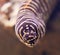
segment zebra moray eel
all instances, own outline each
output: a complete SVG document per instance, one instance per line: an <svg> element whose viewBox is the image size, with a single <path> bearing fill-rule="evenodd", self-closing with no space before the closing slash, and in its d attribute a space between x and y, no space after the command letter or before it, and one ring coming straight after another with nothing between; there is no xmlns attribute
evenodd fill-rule
<svg viewBox="0 0 60 55"><path fill-rule="evenodd" d="M56 0L51 1L53 0L24 0L24 2L22 4L18 13L17 20L15 26L15 31L17 36L20 41L30 47L32 47L38 43L38 42L45 34L46 23L48 19L50 14L51 14L52 11L55 6L56 2L57 4Z"/></svg>

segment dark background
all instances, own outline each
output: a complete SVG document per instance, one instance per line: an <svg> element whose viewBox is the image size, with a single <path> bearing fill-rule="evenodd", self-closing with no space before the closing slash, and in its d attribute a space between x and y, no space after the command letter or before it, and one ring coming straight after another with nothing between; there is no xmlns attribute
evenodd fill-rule
<svg viewBox="0 0 60 55"><path fill-rule="evenodd" d="M60 2L58 2L58 4L52 14L47 24L46 33L47 34L43 37L38 45L32 48L30 48L21 43L18 39L15 34L14 27L12 28L7 28L0 24L0 55L60 55Z"/></svg>

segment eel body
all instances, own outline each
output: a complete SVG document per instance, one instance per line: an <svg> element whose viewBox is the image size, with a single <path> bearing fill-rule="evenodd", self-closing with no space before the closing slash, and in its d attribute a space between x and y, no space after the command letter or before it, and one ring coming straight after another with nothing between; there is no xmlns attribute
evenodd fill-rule
<svg viewBox="0 0 60 55"><path fill-rule="evenodd" d="M23 1L20 7L20 9L18 13L17 20L15 26L15 31L17 36L20 41L30 47L32 47L37 44L40 40L45 34L46 31L45 31L47 20L48 22L49 17L53 10L57 2L57 0L24 0L24 3Z"/></svg>

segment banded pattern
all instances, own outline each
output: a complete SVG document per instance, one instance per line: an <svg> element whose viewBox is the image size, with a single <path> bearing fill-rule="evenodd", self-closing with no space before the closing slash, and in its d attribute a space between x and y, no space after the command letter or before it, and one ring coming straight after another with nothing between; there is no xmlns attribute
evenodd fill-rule
<svg viewBox="0 0 60 55"><path fill-rule="evenodd" d="M37 42L38 44L39 39L43 37L45 33L45 27L46 25L45 24L48 18L48 17L50 14L53 8L51 7L55 7L54 6L52 2L52 0L28 0L30 1L26 0L27 1L23 2L21 6L19 11L18 15L17 19L18 18L15 26L15 30L16 34L20 41L27 45L27 46L32 47L35 45L36 45ZM54 2L55 5L56 0L53 0ZM51 10L51 8L52 8L52 9Z"/></svg>

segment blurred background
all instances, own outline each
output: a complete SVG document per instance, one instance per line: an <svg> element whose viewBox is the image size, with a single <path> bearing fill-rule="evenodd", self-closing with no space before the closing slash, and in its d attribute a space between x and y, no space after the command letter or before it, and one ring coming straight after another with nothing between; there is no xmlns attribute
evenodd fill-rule
<svg viewBox="0 0 60 55"><path fill-rule="evenodd" d="M12 27L10 26L10 27L6 27L6 26L4 26L4 23L2 24L2 23L0 23L0 55L60 55L60 2L59 1L55 9L54 9L54 11L52 12L52 15L50 16L50 19L48 20L48 23L47 22L46 35L43 37L43 39L41 39L40 43L38 45L32 48L30 48L21 43L16 36L16 34L15 34L14 26ZM4 3L8 2L8 0L0 0L0 10L1 8ZM6 13L6 16L8 13ZM1 10L0 13L1 13ZM9 20L9 17L8 20ZM13 24L13 25L15 25ZM1 17L1 16L0 16Z"/></svg>

